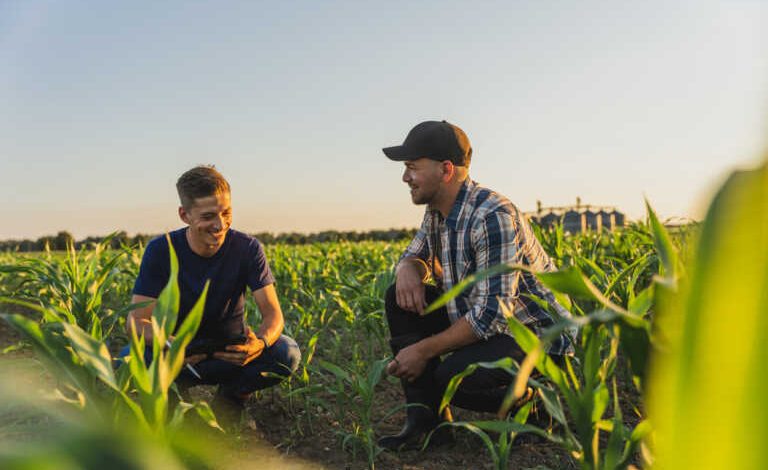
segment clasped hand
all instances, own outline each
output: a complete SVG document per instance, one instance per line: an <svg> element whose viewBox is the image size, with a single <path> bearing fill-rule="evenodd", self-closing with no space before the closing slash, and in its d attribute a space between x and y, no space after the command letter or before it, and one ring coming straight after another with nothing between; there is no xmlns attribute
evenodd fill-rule
<svg viewBox="0 0 768 470"><path fill-rule="evenodd" d="M263 352L265 346L264 342L257 337L254 332L249 329L246 342L243 344L234 344L226 346L225 351L218 351L213 353L213 358L223 360L240 366L244 366L260 356ZM205 359L206 354L197 354L185 357L185 363L193 365Z"/></svg>
<svg viewBox="0 0 768 470"><path fill-rule="evenodd" d="M244 366L261 355L265 346L264 342L257 337L254 332L249 329L246 343L242 344L236 344L227 346L224 351L215 352L212 357L226 361L237 365Z"/></svg>
<svg viewBox="0 0 768 470"><path fill-rule="evenodd" d="M428 359L426 355L421 350L419 343L403 348L387 366L386 370L388 374L405 380L411 383L424 372Z"/></svg>

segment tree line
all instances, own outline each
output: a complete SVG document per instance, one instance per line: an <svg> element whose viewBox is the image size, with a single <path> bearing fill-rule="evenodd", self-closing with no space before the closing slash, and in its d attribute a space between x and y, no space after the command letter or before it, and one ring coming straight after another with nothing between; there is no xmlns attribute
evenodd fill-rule
<svg viewBox="0 0 768 470"><path fill-rule="evenodd" d="M35 252L48 250L59 251L68 249L69 245L74 245L75 249L89 248L108 240L110 248L119 248L123 246L145 246L147 242L161 234L138 234L131 236L124 231L119 231L106 236L91 236L77 241L69 231L60 231L55 235L42 236L36 239L12 240L0 241L0 252ZM313 233L306 233L292 232L275 234L268 232L263 232L251 234L265 244L285 243L293 245L314 243L318 242L396 241L413 238L416 228L406 229L396 229L361 231L342 231L330 230Z"/></svg>

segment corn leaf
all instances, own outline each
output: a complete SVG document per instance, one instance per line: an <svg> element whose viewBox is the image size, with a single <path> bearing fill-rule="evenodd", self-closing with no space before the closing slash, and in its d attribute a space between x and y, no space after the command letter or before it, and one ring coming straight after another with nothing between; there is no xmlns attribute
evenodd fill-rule
<svg viewBox="0 0 768 470"><path fill-rule="evenodd" d="M768 359L768 316L765 309L768 304L768 166L764 162L758 169L733 173L716 195L709 208L702 229L689 282L659 306L659 337L667 340L664 349L654 352L649 399L649 411L657 431L657 453L656 468L763 469L768 458L768 406L764 403L768 392L768 375L764 372ZM667 272L673 270L673 256L663 247Z"/></svg>
<svg viewBox="0 0 768 470"><path fill-rule="evenodd" d="M64 323L63 326L69 339L73 349L83 362L83 364L101 380L115 390L119 390L112 366L112 358L104 343L93 338L76 325L72 324Z"/></svg>

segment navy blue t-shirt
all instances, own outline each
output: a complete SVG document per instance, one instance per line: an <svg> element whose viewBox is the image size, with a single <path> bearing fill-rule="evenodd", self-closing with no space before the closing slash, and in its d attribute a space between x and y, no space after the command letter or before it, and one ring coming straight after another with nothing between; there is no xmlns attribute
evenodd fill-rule
<svg viewBox="0 0 768 470"><path fill-rule="evenodd" d="M198 299L207 280L211 280L201 324L195 338L208 338L227 339L244 333L244 295L247 285L253 292L275 282L261 244L255 238L232 229L228 230L224 243L213 257L202 257L193 252L186 238L186 227L169 233L179 261L180 308L177 326L181 323ZM134 294L157 298L167 283L170 275L170 259L166 236L161 236L150 241L145 250L138 275L133 288Z"/></svg>

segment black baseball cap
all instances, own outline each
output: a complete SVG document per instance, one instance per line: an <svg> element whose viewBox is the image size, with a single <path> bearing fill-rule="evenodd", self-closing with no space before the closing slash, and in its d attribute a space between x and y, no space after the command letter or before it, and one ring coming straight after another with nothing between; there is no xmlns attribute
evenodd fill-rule
<svg viewBox="0 0 768 470"><path fill-rule="evenodd" d="M426 121L418 124L409 132L402 145L384 148L382 149L386 156L394 161L408 161L423 158L428 158L439 161L449 160L458 166L468 166L472 155L472 149L466 134L458 127L443 120L441 121Z"/></svg>

